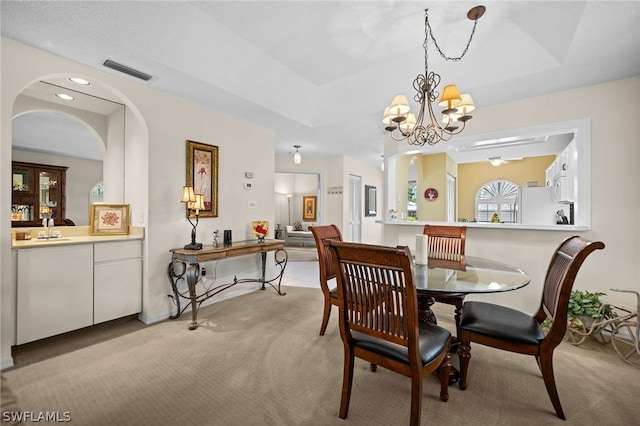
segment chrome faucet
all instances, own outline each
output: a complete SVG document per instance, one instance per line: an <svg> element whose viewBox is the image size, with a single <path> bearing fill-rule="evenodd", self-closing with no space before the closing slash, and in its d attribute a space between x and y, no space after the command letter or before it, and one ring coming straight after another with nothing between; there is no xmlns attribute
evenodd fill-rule
<svg viewBox="0 0 640 426"><path fill-rule="evenodd" d="M43 213L43 226L47 228L46 237L44 238L50 239L51 237L51 228L54 227L54 221L50 213Z"/></svg>

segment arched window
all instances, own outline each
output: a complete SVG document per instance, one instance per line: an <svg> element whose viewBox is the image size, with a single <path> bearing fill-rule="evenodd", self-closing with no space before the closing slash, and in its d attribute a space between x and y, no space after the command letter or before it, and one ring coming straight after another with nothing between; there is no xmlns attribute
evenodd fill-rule
<svg viewBox="0 0 640 426"><path fill-rule="evenodd" d="M491 222L494 215L497 215L498 221L502 223L516 223L517 219L517 200L518 186L512 182L505 180L495 180L486 184L477 192L475 202L475 217L478 222Z"/></svg>

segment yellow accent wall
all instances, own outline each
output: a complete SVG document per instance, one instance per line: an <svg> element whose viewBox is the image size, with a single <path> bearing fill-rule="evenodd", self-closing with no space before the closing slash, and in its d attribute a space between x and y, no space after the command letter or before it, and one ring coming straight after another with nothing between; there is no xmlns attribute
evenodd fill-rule
<svg viewBox="0 0 640 426"><path fill-rule="evenodd" d="M528 181L537 181L539 186L545 186L545 171L557 156L549 155L547 156L532 157L521 160L512 160L505 164L498 166L493 166L488 162L462 164L458 165L458 180L457 184L458 192L458 218L474 219L475 211L475 197L478 190L487 183L494 180L507 180L513 182L519 186L526 186Z"/></svg>
<svg viewBox="0 0 640 426"><path fill-rule="evenodd" d="M421 156L422 170L422 175L418 175L417 204L417 221L446 221L446 174L451 162L449 156L443 152L438 154L426 155ZM424 193L427 188L435 188L438 192L438 198L433 201L427 201L424 196Z"/></svg>

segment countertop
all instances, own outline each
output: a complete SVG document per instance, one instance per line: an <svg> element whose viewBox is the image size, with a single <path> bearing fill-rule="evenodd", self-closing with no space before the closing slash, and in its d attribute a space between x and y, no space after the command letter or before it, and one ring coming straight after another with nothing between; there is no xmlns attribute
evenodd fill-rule
<svg viewBox="0 0 640 426"><path fill-rule="evenodd" d="M129 227L129 233L117 235L90 235L88 226L77 226L73 227L64 226L54 227L52 231L60 231L61 238L41 239L37 237L39 231L45 229L41 227L27 228L14 228L12 231L12 249L29 249L33 248L80 244L88 244L110 242L132 240L139 240L144 238L144 227ZM32 238L29 240L15 240L15 231L20 232L31 229Z"/></svg>
<svg viewBox="0 0 640 426"><path fill-rule="evenodd" d="M405 226L411 226L424 227L425 224L444 226L465 226L469 228L503 229L534 230L563 231L569 231L573 232L578 231L587 231L591 228L589 226L575 225L529 225L523 224L501 223L467 222L457 222L453 223L449 222L431 222L419 221L397 220L376 220L375 223L386 225Z"/></svg>

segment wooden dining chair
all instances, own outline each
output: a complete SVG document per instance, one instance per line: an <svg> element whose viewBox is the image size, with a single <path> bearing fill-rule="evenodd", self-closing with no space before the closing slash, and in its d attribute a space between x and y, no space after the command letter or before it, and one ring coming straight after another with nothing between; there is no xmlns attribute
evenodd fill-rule
<svg viewBox="0 0 640 426"><path fill-rule="evenodd" d="M432 264L440 262L450 262L453 264L451 269L464 269L465 261L466 226L447 226L425 225L423 229L423 234L427 235L428 253L429 263ZM455 306L455 316L456 324L458 324L465 295L451 293L436 295L431 297L427 296L421 296L419 302L423 308L432 305L435 301Z"/></svg>
<svg viewBox="0 0 640 426"><path fill-rule="evenodd" d="M395 248L345 242L329 241L328 245L332 251L337 280L339 307L339 326L344 348L344 363L342 393L339 417L345 419L348 413L356 357L411 378L411 404L410 425L419 425L421 416L422 386L424 377L438 370L441 387L440 398L444 401L448 401L448 379L450 367L449 357L450 332L434 324L418 322L417 293L415 288L413 263L410 251L407 247Z"/></svg>
<svg viewBox="0 0 640 426"><path fill-rule="evenodd" d="M460 370L460 389L467 389L467 376L470 357L470 343L472 342L512 352L534 356L541 371L548 394L558 418L565 419L555 383L553 368L553 352L562 340L566 332L569 297L577 274L586 257L594 251L606 247L602 242L591 242L575 236L563 241L553 254L546 274L540 306L535 315L531 315L503 306L482 302L471 301L464 303L458 331ZM552 321L549 331L544 333L541 324L547 318Z"/></svg>
<svg viewBox="0 0 640 426"><path fill-rule="evenodd" d="M436 259L454 261L464 263L466 235L466 226L445 226L425 225L423 229L423 234L428 236L428 257Z"/></svg>
<svg viewBox="0 0 640 426"><path fill-rule="evenodd" d="M309 227L314 237L318 253L320 286L324 297L324 304L322 321L319 335L324 335L330 317L332 305L338 306L338 299L337 288L335 285L331 286L328 282L336 277L331 254L326 243L330 240L342 241L342 235L338 227L333 225L313 226ZM333 280L332 284L336 283Z"/></svg>

